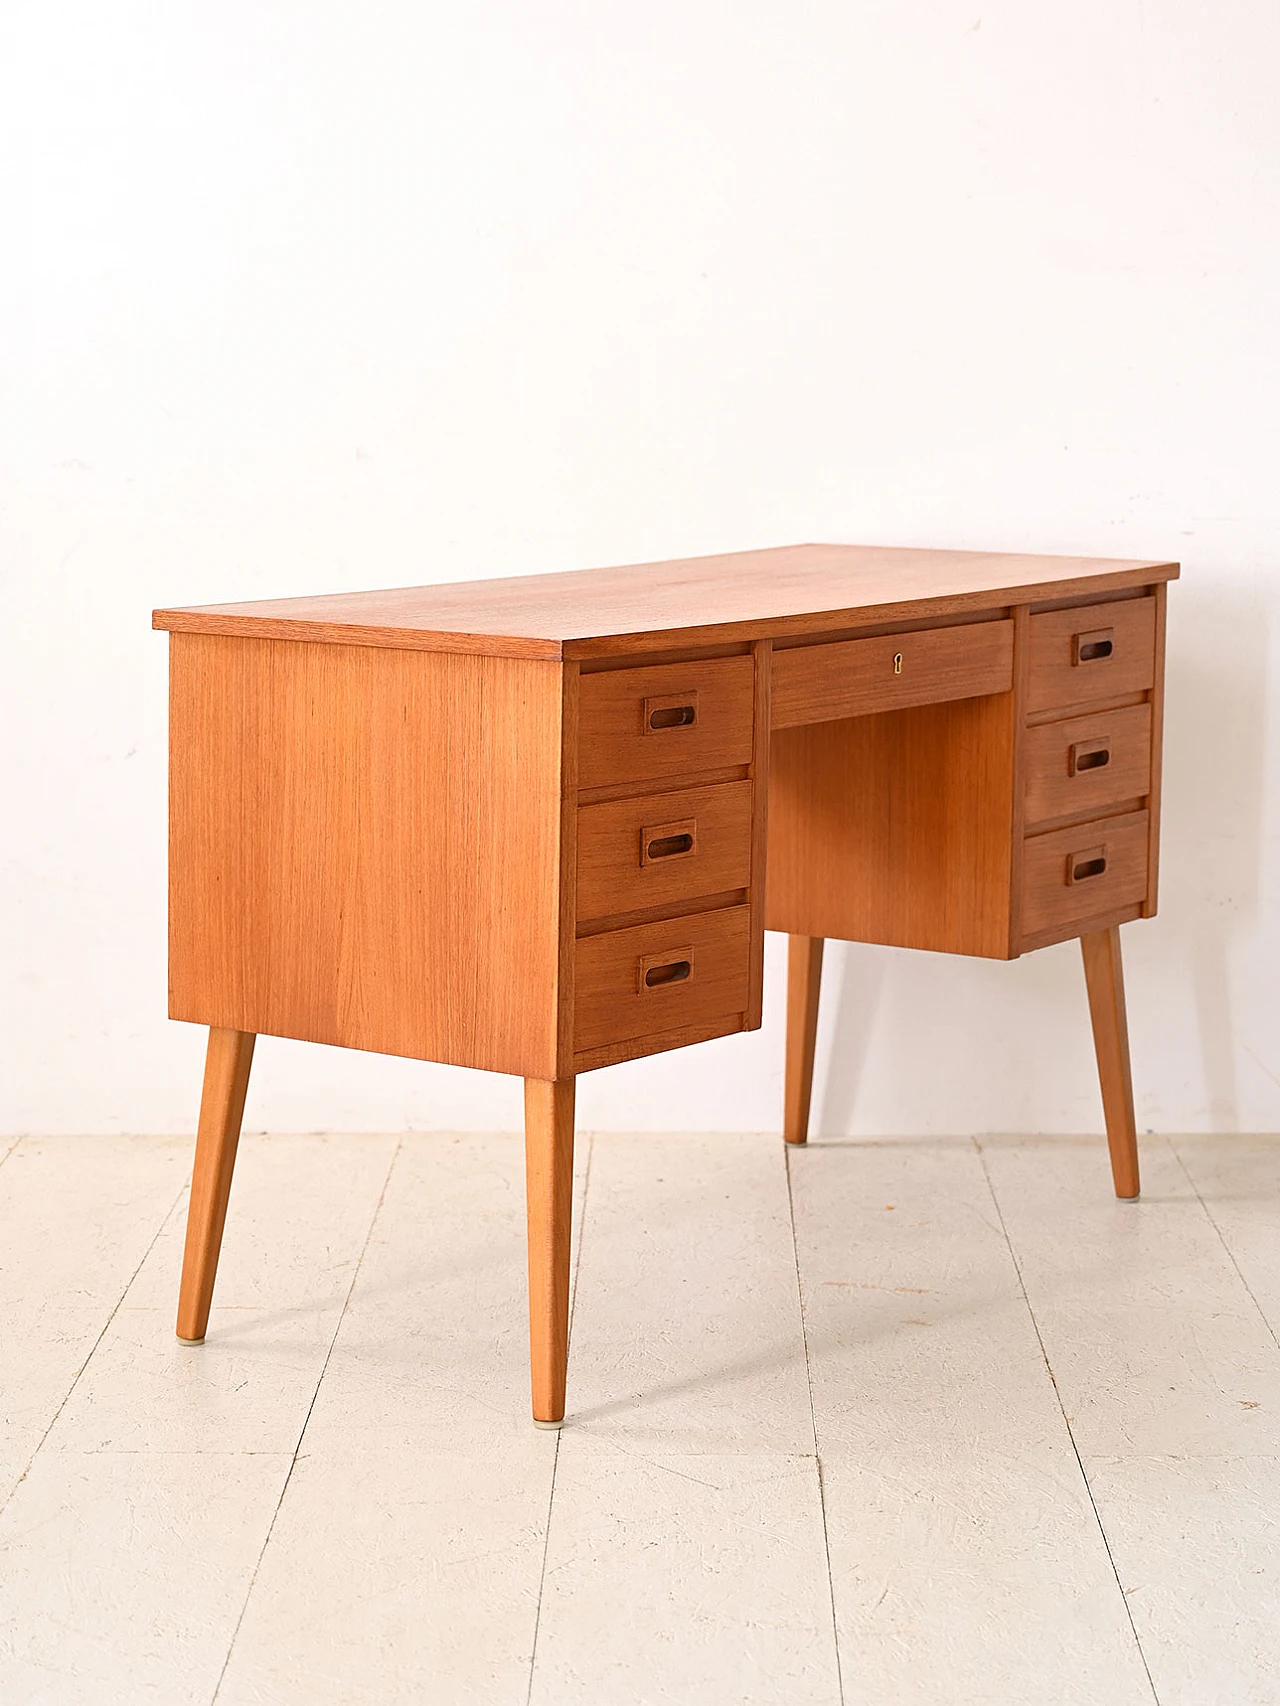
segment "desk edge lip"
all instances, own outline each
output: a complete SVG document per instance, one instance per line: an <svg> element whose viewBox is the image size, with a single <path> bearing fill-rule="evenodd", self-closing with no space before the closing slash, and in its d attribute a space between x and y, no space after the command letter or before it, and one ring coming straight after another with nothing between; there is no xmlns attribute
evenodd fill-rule
<svg viewBox="0 0 1280 1706"><path fill-rule="evenodd" d="M1093 577L1067 576L1053 580L771 616L751 617L683 626L609 632L566 638L532 634L498 634L271 616L240 615L207 607L159 608L152 611L152 628L161 631L435 652L557 662L631 656L646 653L850 629L891 621L980 611L1128 590L1180 578L1179 562L1140 562Z"/></svg>

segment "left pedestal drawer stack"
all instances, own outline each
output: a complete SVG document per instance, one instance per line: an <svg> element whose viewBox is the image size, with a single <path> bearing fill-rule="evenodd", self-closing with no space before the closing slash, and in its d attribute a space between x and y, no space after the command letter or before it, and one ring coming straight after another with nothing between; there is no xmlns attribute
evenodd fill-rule
<svg viewBox="0 0 1280 1706"><path fill-rule="evenodd" d="M744 1028L750 1000L753 820L757 801L756 658L745 655L587 672L580 682L574 1036L575 1067L579 1071Z"/></svg>

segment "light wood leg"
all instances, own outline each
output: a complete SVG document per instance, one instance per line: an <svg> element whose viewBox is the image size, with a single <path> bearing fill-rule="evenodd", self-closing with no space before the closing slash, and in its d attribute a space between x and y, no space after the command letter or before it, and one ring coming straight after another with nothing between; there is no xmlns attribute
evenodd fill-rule
<svg viewBox="0 0 1280 1706"><path fill-rule="evenodd" d="M789 935L784 1108L784 1137L788 1143L806 1143L809 1125L824 939L798 935Z"/></svg>
<svg viewBox="0 0 1280 1706"><path fill-rule="evenodd" d="M255 1041L254 1034L214 1027L210 1029L188 1214L176 1333L181 1341L197 1344L203 1341L208 1321Z"/></svg>
<svg viewBox="0 0 1280 1706"><path fill-rule="evenodd" d="M552 1081L525 1079L525 1119L530 1356L533 1418L538 1425L558 1428L564 1417L568 1343L571 1222L575 1100L575 1079Z"/></svg>
<svg viewBox="0 0 1280 1706"><path fill-rule="evenodd" d="M1115 1190L1117 1197L1130 1200L1139 1196L1139 1171L1119 928L1113 927L1080 937Z"/></svg>

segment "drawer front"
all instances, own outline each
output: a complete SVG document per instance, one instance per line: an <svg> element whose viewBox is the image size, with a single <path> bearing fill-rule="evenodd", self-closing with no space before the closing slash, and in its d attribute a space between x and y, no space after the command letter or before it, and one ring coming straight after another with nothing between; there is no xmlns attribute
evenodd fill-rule
<svg viewBox="0 0 1280 1706"><path fill-rule="evenodd" d="M577 917L589 920L748 887L751 871L752 783L743 781L582 806L578 813L577 860Z"/></svg>
<svg viewBox="0 0 1280 1706"><path fill-rule="evenodd" d="M1028 709L1033 712L1102 701L1150 688L1154 682L1156 600L1143 598L1031 615L1029 623Z"/></svg>
<svg viewBox="0 0 1280 1706"><path fill-rule="evenodd" d="M1090 919L1141 902L1147 893L1149 813L1144 811L1117 818L1103 819L1025 840L1021 931L1024 936Z"/></svg>
<svg viewBox="0 0 1280 1706"><path fill-rule="evenodd" d="M778 728L821 722L893 709L1007 692L1012 688L1013 622L1006 619L777 650L772 658L771 725Z"/></svg>
<svg viewBox="0 0 1280 1706"><path fill-rule="evenodd" d="M579 787L588 787L746 764L752 759L754 661L747 656L583 674L579 694Z"/></svg>
<svg viewBox="0 0 1280 1706"><path fill-rule="evenodd" d="M1025 823L1029 825L1087 811L1097 814L1148 794L1151 783L1151 706L1145 704L1111 711L1099 712L1028 729L1025 744Z"/></svg>
<svg viewBox="0 0 1280 1706"><path fill-rule="evenodd" d="M580 1051L691 1026L738 1018L747 1009L750 950L749 909L746 905L583 938L577 943L574 1047Z"/></svg>

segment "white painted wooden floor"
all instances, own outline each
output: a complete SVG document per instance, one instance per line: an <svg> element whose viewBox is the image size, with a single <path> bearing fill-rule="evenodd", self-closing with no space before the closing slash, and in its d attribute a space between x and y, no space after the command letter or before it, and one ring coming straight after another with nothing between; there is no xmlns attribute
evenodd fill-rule
<svg viewBox="0 0 1280 1706"><path fill-rule="evenodd" d="M522 1157L516 1137L247 1138L242 1147L211 1330L203 1349L182 1349L172 1335L190 1140L22 1139L0 1162L0 1702L89 1706L652 1703L885 1706L1276 1706L1280 1687L1280 1139L1145 1139L1142 1203L1113 1200L1102 1140L817 1142L788 1156L776 1137L602 1137L580 1142L568 1426L557 1437L527 1423Z"/></svg>

